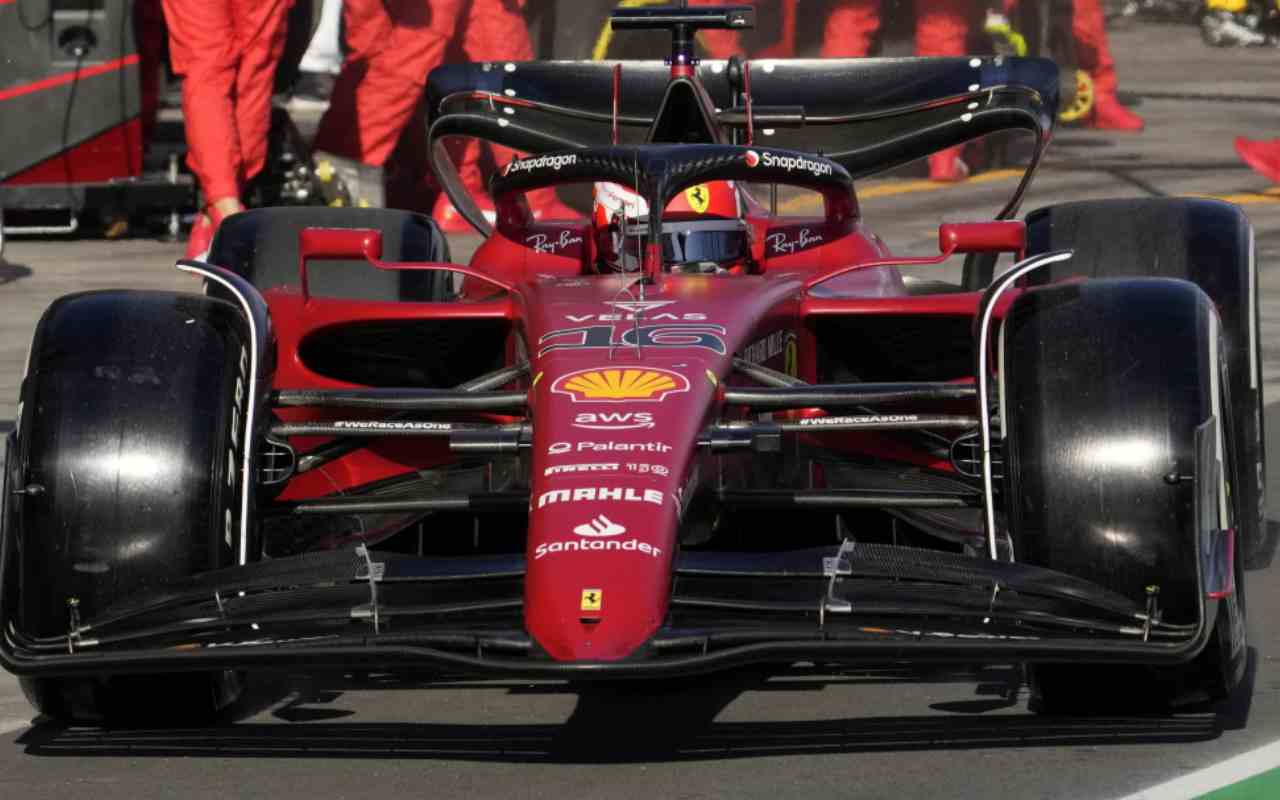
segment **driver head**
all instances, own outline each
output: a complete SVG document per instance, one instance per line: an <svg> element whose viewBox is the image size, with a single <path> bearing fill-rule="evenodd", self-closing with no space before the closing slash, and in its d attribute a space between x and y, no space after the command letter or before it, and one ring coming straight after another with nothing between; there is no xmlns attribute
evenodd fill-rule
<svg viewBox="0 0 1280 800"><path fill-rule="evenodd" d="M716 181L698 184L685 188L669 202L663 215L662 238L663 261L675 272L721 273L738 268L750 255L748 228L743 218L743 206L738 187L731 181ZM639 194L620 184L601 182L594 186L593 224L599 256L598 267L602 272L634 272L640 270L648 232L649 205Z"/></svg>

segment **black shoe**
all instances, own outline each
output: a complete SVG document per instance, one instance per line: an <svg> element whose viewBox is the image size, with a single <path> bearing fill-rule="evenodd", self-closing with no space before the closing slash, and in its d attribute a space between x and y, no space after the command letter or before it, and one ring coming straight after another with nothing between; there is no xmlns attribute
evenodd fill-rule
<svg viewBox="0 0 1280 800"><path fill-rule="evenodd" d="M335 77L329 73L301 72L293 87L292 94L287 104L290 110L299 111L313 110L320 111L327 109L333 88Z"/></svg>

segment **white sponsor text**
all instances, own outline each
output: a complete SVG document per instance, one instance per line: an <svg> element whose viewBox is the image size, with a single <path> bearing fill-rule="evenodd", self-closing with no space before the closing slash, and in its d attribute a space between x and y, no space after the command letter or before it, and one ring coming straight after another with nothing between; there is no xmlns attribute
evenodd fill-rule
<svg viewBox="0 0 1280 800"><path fill-rule="evenodd" d="M542 508L548 505L559 503L615 501L638 503L643 502L661 506L663 502L663 492L651 489L638 490L632 487L579 487L572 489L551 490L544 492L538 497L537 508Z"/></svg>

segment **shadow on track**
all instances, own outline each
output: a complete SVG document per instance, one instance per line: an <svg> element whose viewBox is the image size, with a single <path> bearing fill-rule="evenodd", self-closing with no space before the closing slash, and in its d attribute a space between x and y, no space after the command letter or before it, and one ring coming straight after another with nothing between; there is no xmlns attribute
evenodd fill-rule
<svg viewBox="0 0 1280 800"><path fill-rule="evenodd" d="M28 277L32 275L32 271L29 267L9 262L0 257L0 286Z"/></svg>
<svg viewBox="0 0 1280 800"><path fill-rule="evenodd" d="M735 759L761 756L1068 746L1099 746L1196 742L1215 738L1233 725L1219 715L1203 713L1167 718L1052 718L1017 712L1020 670L996 667L978 672L978 694L996 698L935 704L934 709L958 714L775 721L716 721L721 712L744 692L814 692L835 684L878 684L922 680L920 671L862 673L820 680L746 672L658 684L565 685L560 684L482 683L476 688L502 688L512 695L546 692L578 694L577 706L564 723L511 725L339 722L354 712L326 707L342 696L342 689L459 690L467 683L420 684L377 677L347 683L292 683L291 698L272 713L280 722L243 722L198 729L94 730L41 722L16 740L29 755L50 757L323 758L459 760L519 763L632 763ZM973 683L975 675L969 672L940 678ZM262 698L282 687L258 688ZM241 714L263 711L244 707ZM924 676L937 683L939 674Z"/></svg>

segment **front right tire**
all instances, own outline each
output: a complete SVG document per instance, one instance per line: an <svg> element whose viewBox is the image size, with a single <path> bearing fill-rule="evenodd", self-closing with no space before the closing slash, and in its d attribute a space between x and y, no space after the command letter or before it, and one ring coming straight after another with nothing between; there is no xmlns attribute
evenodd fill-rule
<svg viewBox="0 0 1280 800"><path fill-rule="evenodd" d="M1216 528L1234 528L1237 497L1232 491L1230 463L1237 454L1223 420L1229 405L1225 361L1216 309L1205 293L1186 281L1148 280L1093 280L1035 289L1017 298L1002 328L1001 403L1007 470L1005 493L1011 535L1017 560L1084 578L1144 604L1148 587L1156 587L1165 622L1188 625L1198 622L1202 603L1214 626L1208 645L1189 663L1172 667L1136 665L1031 664L1033 707L1044 713L1108 713L1169 710L1191 702L1223 700L1239 683L1247 660L1240 562L1235 563L1235 592L1221 600L1205 599L1198 561L1201 520L1196 516L1197 429L1211 420L1224 444L1224 468L1208 489L1226 511L1213 514Z"/></svg>
<svg viewBox="0 0 1280 800"><path fill-rule="evenodd" d="M67 296L53 303L38 323L21 392L13 481L25 491L11 498L10 535L16 543L16 633L28 641L64 642L75 614L83 625L116 602L163 588L169 582L237 563L242 548L253 558L252 543L240 541L240 461L249 441L244 403L250 392L249 343L236 306L205 296L157 292L106 291ZM23 679L24 690L40 712L67 721L125 725L163 720L189 722L207 719L236 695L235 676L219 672L170 675Z"/></svg>

